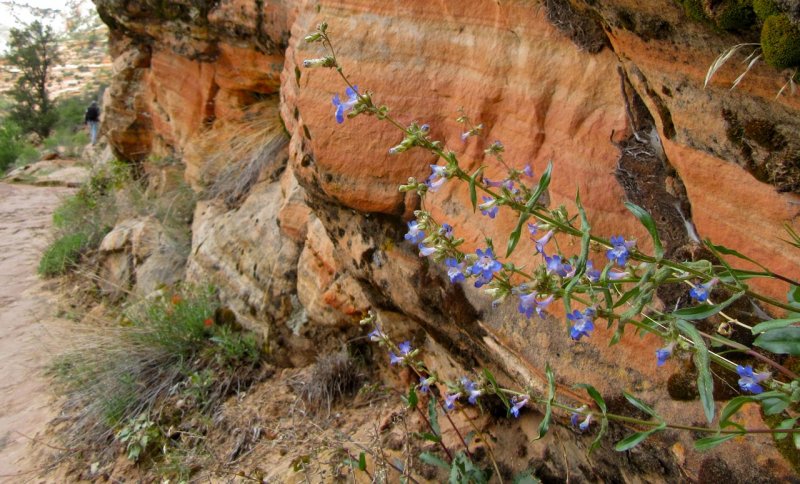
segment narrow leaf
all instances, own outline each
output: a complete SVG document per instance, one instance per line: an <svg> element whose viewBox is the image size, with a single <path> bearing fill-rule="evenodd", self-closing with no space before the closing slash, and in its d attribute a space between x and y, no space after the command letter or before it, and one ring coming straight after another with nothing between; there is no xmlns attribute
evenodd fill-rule
<svg viewBox="0 0 800 484"><path fill-rule="evenodd" d="M623 392L624 397L634 406L640 410L650 415L655 417L656 413L654 409L636 397L624 391Z"/></svg>
<svg viewBox="0 0 800 484"><path fill-rule="evenodd" d="M794 325L796 323L800 322L800 317L794 317L796 318L782 319L776 319L757 324L758 325L753 326L751 330L753 334L758 334L766 332L771 330L783 328Z"/></svg>
<svg viewBox="0 0 800 484"><path fill-rule="evenodd" d="M510 405L506 395L501 391L499 390L499 386L494 376L488 369L484 368L483 371L485 377L492 387L492 389L496 395L500 398L506 408L510 408Z"/></svg>
<svg viewBox="0 0 800 484"><path fill-rule="evenodd" d="M754 345L774 353L779 354L800 355L800 327L791 326L772 330L763 333L754 340Z"/></svg>
<svg viewBox="0 0 800 484"><path fill-rule="evenodd" d="M552 415L552 402L555 400L556 388L555 376L548 362L545 371L548 382L548 399L546 403L545 412L538 429L538 436L534 440L538 440L544 437L547 433Z"/></svg>
<svg viewBox="0 0 800 484"><path fill-rule="evenodd" d="M574 388L581 388L585 389L591 398L596 402L598 406L601 410L603 414L606 414L607 410L606 404L603 398L599 392L592 386L588 384L577 384Z"/></svg>
<svg viewBox="0 0 800 484"><path fill-rule="evenodd" d="M702 405L708 422L710 423L714 420L715 408L713 394L713 380L709 366L710 362L707 347L702 337L693 325L683 320L677 320L677 327L683 333L692 341L695 347L693 358L698 372L697 385Z"/></svg>
<svg viewBox="0 0 800 484"><path fill-rule="evenodd" d="M696 440L694 444L696 451L704 451L709 450L721 444L722 443L732 439L739 435L734 433L732 434L727 434L719 436L715 436L703 438Z"/></svg>
<svg viewBox="0 0 800 484"><path fill-rule="evenodd" d="M415 386L412 385L409 390L408 396L404 397L405 402L408 408L412 409L416 407L418 403L418 397L416 391Z"/></svg>
<svg viewBox="0 0 800 484"><path fill-rule="evenodd" d="M754 398L750 396L739 396L730 400L722 410L720 416L720 427L725 427L731 424L730 418L734 416L745 403L754 402Z"/></svg>
<svg viewBox="0 0 800 484"><path fill-rule="evenodd" d="M631 211L638 220L643 224L650 234L654 244L654 254L657 259L661 259L665 253L659 237L656 225L651 215L643 208L635 204L629 202L625 202L625 206Z"/></svg>
<svg viewBox="0 0 800 484"><path fill-rule="evenodd" d="M679 309L671 314L676 317L685 320L699 320L707 318L716 314L723 310L745 294L745 292L738 292L725 301L721 303L713 305L707 303L703 303L697 306Z"/></svg>
<svg viewBox="0 0 800 484"><path fill-rule="evenodd" d="M366 461L366 457L365 452L361 452L359 455L359 459L358 466L359 470L364 471L366 471L367 466Z"/></svg>
<svg viewBox="0 0 800 484"><path fill-rule="evenodd" d="M470 178L469 184L469 188L470 198L474 213L477 209L477 197L476 184L477 180L480 176L484 168L482 165L481 167L476 170Z"/></svg>
<svg viewBox="0 0 800 484"><path fill-rule="evenodd" d="M435 399L436 398L432 397L429 399L428 408L429 420L433 431L436 436L441 436L441 432L438 419L437 409Z"/></svg>
<svg viewBox="0 0 800 484"><path fill-rule="evenodd" d="M423 452L419 454L419 459L423 462L427 464L439 467L446 470L450 470L450 465L434 454L427 452Z"/></svg>
<svg viewBox="0 0 800 484"><path fill-rule="evenodd" d="M530 214L527 209L521 213L517 225L512 233L511 233L508 241L506 257L509 257L515 248L518 243L522 233L522 229L526 221L530 218Z"/></svg>
<svg viewBox="0 0 800 484"><path fill-rule="evenodd" d="M663 423L661 425L646 431L634 433L616 443L614 449L619 452L626 451L634 447L643 441L648 437L654 433L664 429L667 425Z"/></svg>
<svg viewBox="0 0 800 484"><path fill-rule="evenodd" d="M606 433L608 428L608 420L604 415L601 420L601 425L597 435L593 441L589 448L589 453L593 452L596 449L601 445L602 439Z"/></svg>
<svg viewBox="0 0 800 484"><path fill-rule="evenodd" d="M731 255L741 259L752 263L758 266L762 269L768 272L769 271L765 266L733 249L720 245L713 244L710 240L706 239L704 242L712 251L720 253L726 255Z"/></svg>
<svg viewBox="0 0 800 484"><path fill-rule="evenodd" d="M792 429L798 418L790 418L782 421L775 429L787 430ZM780 440L785 439L788 435L788 433L777 433L773 435L776 440Z"/></svg>

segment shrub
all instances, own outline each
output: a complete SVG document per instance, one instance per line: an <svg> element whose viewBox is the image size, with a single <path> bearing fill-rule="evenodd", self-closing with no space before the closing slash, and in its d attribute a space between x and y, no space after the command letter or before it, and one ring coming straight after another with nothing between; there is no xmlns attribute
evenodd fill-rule
<svg viewBox="0 0 800 484"><path fill-rule="evenodd" d="M761 34L761 44L764 55L765 61L771 65L779 69L800 66L800 28L796 25L785 15L775 15L770 17L765 21Z"/></svg>
<svg viewBox="0 0 800 484"><path fill-rule="evenodd" d="M214 289L184 287L165 291L157 296L136 303L124 311L121 323L104 327L85 328L87 334L80 341L87 346L75 348L57 358L50 371L64 396L64 413L74 417L64 435L66 447L88 449L94 452L92 459L104 460L113 457L107 446L115 439L124 444L131 460L140 460L154 440L158 441L166 428L179 425L194 414L208 415L231 393L248 387L258 376L262 352L255 336L214 321L219 308Z"/></svg>
<svg viewBox="0 0 800 484"><path fill-rule="evenodd" d="M760 20L764 21L771 16L775 15L779 15L781 12L773 0L753 0L753 9L756 15Z"/></svg>
<svg viewBox="0 0 800 484"><path fill-rule="evenodd" d="M755 20L755 16L752 8L749 2L745 0L734 0L725 2L714 11L714 21L719 28L726 30L744 30L754 24Z"/></svg>
<svg viewBox="0 0 800 484"><path fill-rule="evenodd" d="M704 22L708 20L708 18L704 9L702 0L678 0L687 16L691 19L697 21Z"/></svg>
<svg viewBox="0 0 800 484"><path fill-rule="evenodd" d="M21 139L21 131L19 127L9 120L4 120L0 125L0 173L2 173L9 167L13 165L22 153L24 148L24 143Z"/></svg>
<svg viewBox="0 0 800 484"><path fill-rule="evenodd" d="M39 263L38 273L46 277L50 277L66 273L68 269L77 265L81 254L87 246L88 238L87 234L82 232L72 233L59 238L46 249Z"/></svg>

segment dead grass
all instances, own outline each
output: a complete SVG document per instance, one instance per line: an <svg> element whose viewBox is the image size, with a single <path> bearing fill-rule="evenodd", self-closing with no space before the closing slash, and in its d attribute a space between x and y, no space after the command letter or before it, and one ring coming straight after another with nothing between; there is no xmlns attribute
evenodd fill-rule
<svg viewBox="0 0 800 484"><path fill-rule="evenodd" d="M332 407L346 398L354 395L364 381L364 376L357 364L347 353L341 352L323 356L316 362L308 379L298 384L296 390L311 411L317 412L325 410L329 416Z"/></svg>
<svg viewBox="0 0 800 484"><path fill-rule="evenodd" d="M220 122L216 124L192 147L192 151L203 160L204 167L202 172L207 185L205 197L221 199L231 208L238 206L244 201L252 186L264 176L271 177L280 173L285 165L286 159L284 152L288 139L281 122L276 103L270 100L252 106L243 113L240 119Z"/></svg>
<svg viewBox="0 0 800 484"><path fill-rule="evenodd" d="M608 40L600 22L591 11L580 12L573 7L569 0L544 0L548 21L561 32L568 37L581 49L591 54L599 53L608 44Z"/></svg>

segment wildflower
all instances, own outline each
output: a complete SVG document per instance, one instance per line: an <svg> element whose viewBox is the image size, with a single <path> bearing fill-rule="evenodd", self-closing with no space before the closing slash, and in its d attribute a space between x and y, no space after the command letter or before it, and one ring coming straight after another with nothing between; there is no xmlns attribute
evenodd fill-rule
<svg viewBox="0 0 800 484"><path fill-rule="evenodd" d="M495 155L504 152L504 146L502 142L498 140L496 140L483 152L489 155Z"/></svg>
<svg viewBox="0 0 800 484"><path fill-rule="evenodd" d="M451 394L446 394L444 404L445 409L449 411L453 410L455 407L455 402L461 397L461 393L455 393Z"/></svg>
<svg viewBox="0 0 800 484"><path fill-rule="evenodd" d="M425 184L429 187L429 191L434 192L446 181L447 177L446 167L438 165L430 165L432 173L427 180Z"/></svg>
<svg viewBox="0 0 800 484"><path fill-rule="evenodd" d="M672 355L675 344L671 343L663 348L656 350L657 366L663 366L668 358Z"/></svg>
<svg viewBox="0 0 800 484"><path fill-rule="evenodd" d="M764 390L763 388L759 383L767 379L771 376L769 372L754 373L751 365L743 366L737 364L737 372L741 378L738 381L740 388L745 391L755 394L761 394Z"/></svg>
<svg viewBox="0 0 800 484"><path fill-rule="evenodd" d="M530 165L528 164L527 164L522 171L523 174L527 176L532 178L534 176L533 171Z"/></svg>
<svg viewBox="0 0 800 484"><path fill-rule="evenodd" d="M507 179L502 182L502 186L512 193L516 192L514 185L514 181L510 179Z"/></svg>
<svg viewBox="0 0 800 484"><path fill-rule="evenodd" d="M206 318L204 321L204 326L207 328L213 326L213 319L211 318Z"/></svg>
<svg viewBox="0 0 800 484"><path fill-rule="evenodd" d="M464 269L464 262L459 262L454 258L448 258L445 260L445 264L448 268L448 276L451 283L454 283L465 280L465 277L463 273Z"/></svg>
<svg viewBox="0 0 800 484"><path fill-rule="evenodd" d="M453 238L453 228L450 224L444 223L440 229L439 234L446 238L451 239Z"/></svg>
<svg viewBox="0 0 800 484"><path fill-rule="evenodd" d="M408 222L408 226L409 230L404 236L405 240L410 242L416 244L420 243L425 237L425 233L421 230L417 221L413 220Z"/></svg>
<svg viewBox="0 0 800 484"><path fill-rule="evenodd" d="M698 285L690 290L690 296L697 301L701 303L707 301L708 297L710 294L712 288L716 285L719 280L718 278L713 278L707 283Z"/></svg>
<svg viewBox="0 0 800 484"><path fill-rule="evenodd" d="M579 428L581 432L585 431L589 428L592 417L591 413L590 415L587 415L583 422L579 424Z"/></svg>
<svg viewBox="0 0 800 484"><path fill-rule="evenodd" d="M418 246L419 250L419 256L421 257L425 257L429 256L435 252L437 248L433 247L429 247L424 245L425 244L420 243Z"/></svg>
<svg viewBox="0 0 800 484"><path fill-rule="evenodd" d="M393 365L401 363L404 361L404 357L396 355L393 351L390 351L389 354L390 360L390 364Z"/></svg>
<svg viewBox="0 0 800 484"><path fill-rule="evenodd" d="M331 56L326 56L321 58L307 59L303 60L303 66L306 68L311 68L324 67L329 68L336 67L336 63L335 59Z"/></svg>
<svg viewBox="0 0 800 484"><path fill-rule="evenodd" d="M512 405L510 409L510 413L516 418L518 418L520 409L524 407L528 403L529 399L527 396L520 397L516 396L513 396L511 401Z"/></svg>
<svg viewBox="0 0 800 484"><path fill-rule="evenodd" d="M583 412L585 412L588 408L587 404L582 406L575 410L571 415L570 420L573 427L579 427L581 431L585 430L588 426L590 421L591 413L587 416L583 423L580 424L578 423Z"/></svg>
<svg viewBox="0 0 800 484"><path fill-rule="evenodd" d="M430 131L430 127L429 124L422 124L419 129L422 134L426 134Z"/></svg>
<svg viewBox="0 0 800 484"><path fill-rule="evenodd" d="M536 297L537 293L535 291L528 294L520 294L520 301L518 307L518 311L523 314L529 319L532 315L537 304Z"/></svg>
<svg viewBox="0 0 800 484"><path fill-rule="evenodd" d="M533 241L532 237L538 232L539 228L537 223L528 223L527 226L528 231L531 238Z"/></svg>
<svg viewBox="0 0 800 484"><path fill-rule="evenodd" d="M567 315L567 318L574 322L570 330L570 337L574 340L579 341L582 336L590 336L590 332L594 330L594 325L592 319L596 313L592 308L588 308L582 312L575 310L570 314Z"/></svg>
<svg viewBox="0 0 800 484"><path fill-rule="evenodd" d="M563 263L562 258L558 255L554 255L552 256L545 256L546 265L548 273L553 273L557 274L562 277L566 277L571 270L571 265Z"/></svg>
<svg viewBox="0 0 800 484"><path fill-rule="evenodd" d="M544 253L544 248L546 244L547 244L554 234L554 230L550 230L542 237L535 242L537 253Z"/></svg>
<svg viewBox="0 0 800 484"><path fill-rule="evenodd" d="M535 311L536 309L537 315L541 318L545 318L547 314L546 315L545 309L548 305L552 303L554 299L554 295L550 295L550 296L543 300L536 300L536 306Z"/></svg>
<svg viewBox="0 0 800 484"><path fill-rule="evenodd" d="M344 122L344 118L345 112L353 109L359 99L359 95L357 89L357 85L352 88L348 87L346 90L346 94L348 97L346 101L341 101L338 94L334 95L332 102L336 108L335 115L336 121L340 124Z"/></svg>
<svg viewBox="0 0 800 484"><path fill-rule="evenodd" d="M428 393L430 389L430 385L434 383L435 381L435 377L430 377L426 378L422 376L420 376L419 381L420 381L419 386L419 391L422 393Z"/></svg>
<svg viewBox="0 0 800 484"><path fill-rule="evenodd" d="M468 401L470 404L474 405L477 403L477 399L483 392L477 388L477 384L466 377L461 377L461 384L465 391L469 394Z"/></svg>
<svg viewBox="0 0 800 484"><path fill-rule="evenodd" d="M368 336L370 340L374 342L378 342L383 340L387 338L387 335L381 331L380 327L376 327L372 332L370 332Z"/></svg>
<svg viewBox="0 0 800 484"><path fill-rule="evenodd" d="M594 283L598 282L601 274L601 271L594 268L592 261L587 261L586 266L585 275L589 281L589 282Z"/></svg>
<svg viewBox="0 0 800 484"><path fill-rule="evenodd" d="M625 271L625 272L613 270L609 270L607 274L609 280L615 281L616 280L620 280L631 276L630 272Z"/></svg>
<svg viewBox="0 0 800 484"><path fill-rule="evenodd" d="M491 248L488 248L484 251L477 249L476 254L478 258L476 262L470 268L471 273L475 275L479 275L481 280L488 282L492 279L493 274L501 270L503 265L495 259Z"/></svg>
<svg viewBox="0 0 800 484"><path fill-rule="evenodd" d="M482 214L488 216L493 219L498 212L499 208L497 205L497 200L491 197L483 196L482 198L484 202L478 206Z"/></svg>
<svg viewBox="0 0 800 484"><path fill-rule="evenodd" d="M477 278L476 279L474 283L474 287L479 288L491 282L493 277L489 276L487 277L483 274Z"/></svg>
<svg viewBox="0 0 800 484"><path fill-rule="evenodd" d="M392 351L389 352L390 360L390 364L393 365L404 362L406 357L411 353L412 349L410 341L404 341L397 346L400 352L400 356L396 354Z"/></svg>
<svg viewBox="0 0 800 484"><path fill-rule="evenodd" d="M503 186L504 181L494 181L486 177L483 177L483 183L488 186L491 187L498 188L502 186Z"/></svg>
<svg viewBox="0 0 800 484"><path fill-rule="evenodd" d="M621 266L624 266L630 254L629 249L635 246L635 241L625 241L622 236L612 236L610 241L612 248L607 251L606 255L609 260Z"/></svg>
<svg viewBox="0 0 800 484"><path fill-rule="evenodd" d="M410 353L412 349L410 341L407 340L399 344L398 347L402 355L406 356Z"/></svg>

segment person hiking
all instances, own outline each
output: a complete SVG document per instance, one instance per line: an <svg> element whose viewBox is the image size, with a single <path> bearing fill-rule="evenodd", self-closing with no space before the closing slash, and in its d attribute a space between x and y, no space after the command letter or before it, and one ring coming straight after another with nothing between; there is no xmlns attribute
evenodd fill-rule
<svg viewBox="0 0 800 484"><path fill-rule="evenodd" d="M84 119L84 124L88 124L90 129L91 137L91 144L94 145L96 144L99 127L100 115L100 110L97 101L92 101L92 102L86 111Z"/></svg>

